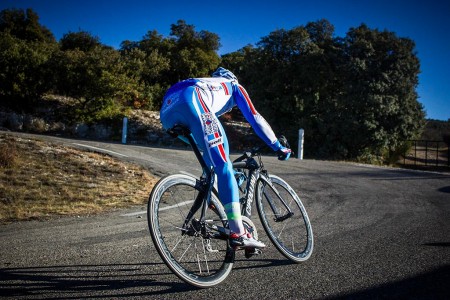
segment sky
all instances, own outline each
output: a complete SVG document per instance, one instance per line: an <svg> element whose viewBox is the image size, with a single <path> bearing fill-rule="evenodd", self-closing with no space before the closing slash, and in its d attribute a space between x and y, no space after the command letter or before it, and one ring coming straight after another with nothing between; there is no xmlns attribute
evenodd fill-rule
<svg viewBox="0 0 450 300"><path fill-rule="evenodd" d="M196 31L206 30L219 35L221 46L219 51L220 55L236 51L249 44L254 45L275 30L282 29L289 29L322 19L327 19L335 28L335 37L344 37L350 28L359 26L363 23L373 29L394 31L397 36L411 38L416 44L416 51L421 63L421 71L418 88L419 100L424 106L427 118L448 121L450 116L450 0L329 0L325 1L283 0L272 1L236 0L218 1L174 0L170 1L158 0L21 0L0 0L0 10L8 8L31 8L40 16L40 24L51 30L58 41L67 32L87 31L100 38L102 43L118 49L121 42L126 40L139 41L149 31L155 30L167 38L170 34L170 26L180 20L195 26Z"/></svg>

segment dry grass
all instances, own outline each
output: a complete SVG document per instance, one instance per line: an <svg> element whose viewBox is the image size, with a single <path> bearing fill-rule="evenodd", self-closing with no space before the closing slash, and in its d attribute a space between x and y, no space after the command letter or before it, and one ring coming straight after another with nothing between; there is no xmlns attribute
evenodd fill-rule
<svg viewBox="0 0 450 300"><path fill-rule="evenodd" d="M109 209L118 208L145 203L151 190L157 179L141 167L119 161L109 156L91 152L83 151L35 140L24 139L0 133L0 223L5 223L13 221L45 218L61 215L95 214Z"/></svg>

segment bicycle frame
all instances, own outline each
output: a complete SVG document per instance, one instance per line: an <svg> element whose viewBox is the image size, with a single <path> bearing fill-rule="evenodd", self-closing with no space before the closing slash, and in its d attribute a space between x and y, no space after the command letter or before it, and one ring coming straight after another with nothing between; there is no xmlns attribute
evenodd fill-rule
<svg viewBox="0 0 450 300"><path fill-rule="evenodd" d="M283 216L280 216L279 209L274 205L274 201L266 195L270 207L276 217L274 221L280 222L294 215L290 207L280 195L278 191L273 187L268 172L264 168L259 155L259 163L254 159L251 153L246 152L244 155L235 160L232 166L236 169L247 169L248 171L246 188L245 191L240 190L246 195L243 199L240 199L242 206L241 215L250 218L252 211L252 204L256 195L255 187L260 180L265 184L271 185L277 196L288 212ZM241 161L242 159L246 159L245 161Z"/></svg>
<svg viewBox="0 0 450 300"><path fill-rule="evenodd" d="M267 184L271 185L277 196L288 212L283 216L280 216L279 210L274 204L273 200L266 195L270 207L276 217L274 221L278 222L284 220L294 215L292 211L278 191L273 187L268 174L263 165L259 154L259 162L255 160L252 153L247 152L233 162L233 169L244 169L248 170L246 189L244 198L242 202L241 215L250 219L252 214L252 204L256 195L255 189L259 180ZM186 228L192 217L200 208L202 209L199 222L199 227L204 235L206 211L210 202L212 189L215 181L214 167L209 168L205 162L199 149L193 137L188 129L182 126L175 126L169 133L174 136L182 135L187 138L192 147L196 157L202 167L203 173L198 183L201 191L197 196L185 220L182 228ZM231 233L228 228L218 228L213 228L219 232L221 237L228 237Z"/></svg>
<svg viewBox="0 0 450 300"><path fill-rule="evenodd" d="M174 126L168 133L175 137L181 135L187 138L194 152L197 159L202 167L203 173L197 184L201 192L197 196L191 208L184 221L183 228L187 228L194 214L201 208L201 212L198 226L202 234L206 235L205 229L206 225L205 217L211 197L211 193L214 186L215 178L214 168L209 168L205 162L199 149L195 141L188 128L181 126ZM231 233L228 228L214 226L219 233L219 235L214 238L228 238Z"/></svg>

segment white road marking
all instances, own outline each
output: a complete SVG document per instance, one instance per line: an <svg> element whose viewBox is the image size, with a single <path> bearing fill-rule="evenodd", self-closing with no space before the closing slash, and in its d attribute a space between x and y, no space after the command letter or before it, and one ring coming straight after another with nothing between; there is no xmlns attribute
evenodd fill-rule
<svg viewBox="0 0 450 300"><path fill-rule="evenodd" d="M190 201L186 201L173 205L169 206L159 209L159 211L163 211L171 209L182 206L183 205L189 204L194 202L194 200L188 200ZM125 217L141 215L141 214L145 214L148 212L146 211L139 211L137 212L129 213L120 215L124 217Z"/></svg>
<svg viewBox="0 0 450 300"><path fill-rule="evenodd" d="M125 217L135 216L145 214L148 212L146 211L139 211L137 212L129 213L120 215L120 216Z"/></svg>
<svg viewBox="0 0 450 300"><path fill-rule="evenodd" d="M117 155L124 157L128 157L128 156L123 154L101 148L96 147L83 144L73 143L72 144L96 150L103 152L105 152Z"/></svg>

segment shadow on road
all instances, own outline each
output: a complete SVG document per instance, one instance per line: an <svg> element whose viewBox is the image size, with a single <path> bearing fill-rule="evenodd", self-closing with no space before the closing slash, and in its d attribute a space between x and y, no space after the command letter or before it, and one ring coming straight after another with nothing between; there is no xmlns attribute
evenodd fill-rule
<svg viewBox="0 0 450 300"><path fill-rule="evenodd" d="M84 265L17 268L6 268L0 269L0 296L15 299L32 299L36 298L57 299L104 298L141 297L159 296L165 298L177 293L188 293L192 296L191 292L199 290L180 281L169 270L158 271L163 264L113 264L109 265ZM324 299L447 299L450 294L450 265L443 266L425 273L399 281L393 281L380 285L357 291L341 293ZM238 267L234 269L255 268L263 268L291 264L286 260L257 259L254 266Z"/></svg>
<svg viewBox="0 0 450 300"><path fill-rule="evenodd" d="M437 190L444 193L450 193L450 186L447 186L443 187Z"/></svg>
<svg viewBox="0 0 450 300"><path fill-rule="evenodd" d="M174 274L164 267L162 272L157 271L162 264L124 264L55 266L20 268L6 268L0 269L0 295L15 298L32 298L38 295L43 296L47 299L71 299L105 297L109 298L114 297L149 296L192 291L198 289L178 280ZM235 267L234 270L257 268L264 268L291 264L289 260L255 259L251 261L258 265Z"/></svg>
<svg viewBox="0 0 450 300"><path fill-rule="evenodd" d="M425 246L442 247L450 247L450 242L432 242L423 244Z"/></svg>
<svg viewBox="0 0 450 300"><path fill-rule="evenodd" d="M257 269L268 268L272 267L281 266L296 265L296 264L287 259L261 259L253 257L249 260L245 259L237 259L235 260L235 264L233 268L233 270L245 269ZM244 266L239 266L240 261L247 264ZM255 265L250 265L247 263L251 262L251 263Z"/></svg>
<svg viewBox="0 0 450 300"><path fill-rule="evenodd" d="M445 265L432 271L425 273L399 281L391 282L359 291L342 294L326 298L329 299L448 299L450 292L450 265Z"/></svg>
<svg viewBox="0 0 450 300"><path fill-rule="evenodd" d="M0 269L0 295L12 298L35 298L38 294L41 298L44 294L46 299L57 299L104 298L161 295L189 291L197 289L178 281L170 271L160 273L154 272L156 264L116 264L112 265L84 265L17 268L6 268ZM163 282L159 280L168 275L173 282Z"/></svg>
<svg viewBox="0 0 450 300"><path fill-rule="evenodd" d="M100 265L78 265L18 268L6 268L0 269L0 295L8 297L12 299L41 297L45 295L45 299L61 299L100 298L131 297L136 296L169 295L175 293L194 291L198 289L182 282L161 263L150 263L148 264L122 264ZM293 264L287 259L251 259L255 265L239 266L235 265L234 271L241 269L265 268ZM238 264L241 260L235 260Z"/></svg>

